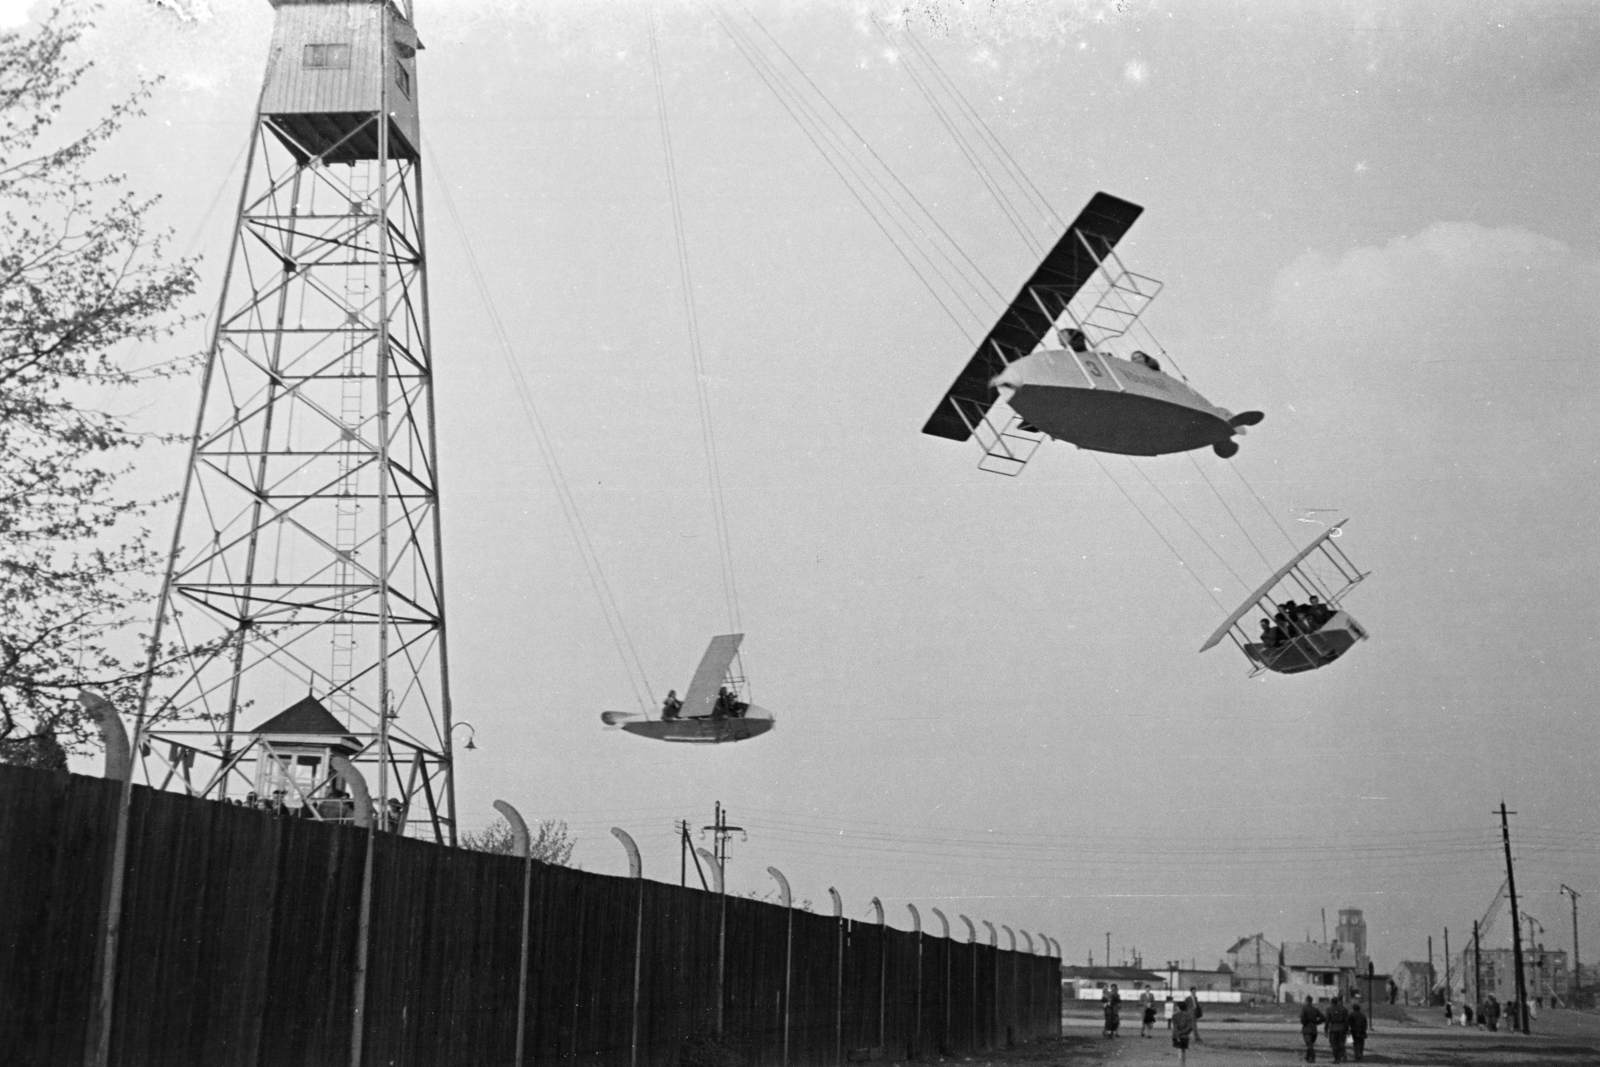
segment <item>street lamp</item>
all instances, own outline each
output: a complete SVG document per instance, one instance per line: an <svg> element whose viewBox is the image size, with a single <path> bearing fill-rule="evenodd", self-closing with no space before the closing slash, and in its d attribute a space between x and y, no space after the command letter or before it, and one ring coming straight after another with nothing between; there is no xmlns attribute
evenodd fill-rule
<svg viewBox="0 0 1600 1067"><path fill-rule="evenodd" d="M475 750L475 729L469 721L456 721L451 728L452 736L455 729L466 727L469 731L469 737L464 747L467 750Z"/></svg>

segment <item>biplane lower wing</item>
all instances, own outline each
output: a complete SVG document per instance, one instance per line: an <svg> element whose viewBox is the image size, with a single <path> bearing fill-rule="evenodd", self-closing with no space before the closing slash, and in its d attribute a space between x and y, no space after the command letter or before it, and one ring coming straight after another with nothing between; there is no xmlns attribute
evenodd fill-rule
<svg viewBox="0 0 1600 1067"><path fill-rule="evenodd" d="M987 335L924 426L923 433L959 441L969 440L975 423L985 416L999 396L990 381L1014 361L1028 355L1039 344L1071 301L1142 212L1143 207L1099 191L1067 229Z"/></svg>
<svg viewBox="0 0 1600 1067"><path fill-rule="evenodd" d="M715 707L716 698L743 638L743 634L728 634L713 637L693 677L679 713L680 719L710 718Z"/></svg>

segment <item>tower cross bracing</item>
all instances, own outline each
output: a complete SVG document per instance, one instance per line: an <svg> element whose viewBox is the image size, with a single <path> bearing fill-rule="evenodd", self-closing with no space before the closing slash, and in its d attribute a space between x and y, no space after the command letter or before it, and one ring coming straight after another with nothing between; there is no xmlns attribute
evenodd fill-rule
<svg viewBox="0 0 1600 1067"><path fill-rule="evenodd" d="M152 685L140 710L146 780L220 798L244 796L260 781L255 769L271 746L248 729L310 694L328 708L361 747L356 757L391 827L454 839L454 799L433 380L414 57L421 44L399 7L350 1L275 4L277 21L209 349L169 571L161 593L156 643L177 645L176 671Z"/></svg>

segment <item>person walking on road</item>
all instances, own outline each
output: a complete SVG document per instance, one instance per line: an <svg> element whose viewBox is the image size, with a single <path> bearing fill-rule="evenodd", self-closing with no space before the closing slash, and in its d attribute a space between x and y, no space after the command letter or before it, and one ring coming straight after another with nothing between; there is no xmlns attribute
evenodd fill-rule
<svg viewBox="0 0 1600 1067"><path fill-rule="evenodd" d="M1311 996L1306 995L1300 1018L1302 1037L1306 1046L1305 1061L1309 1063L1315 1062L1315 1051L1320 1029L1325 1020L1323 1014L1315 1005Z"/></svg>
<svg viewBox="0 0 1600 1067"><path fill-rule="evenodd" d="M1355 1061L1362 1061L1368 1026L1367 1018L1363 1012L1360 1001L1356 1000L1351 1007L1349 1015L1349 1031L1353 1045L1354 1057Z"/></svg>
<svg viewBox="0 0 1600 1067"><path fill-rule="evenodd" d="M1140 996L1142 1026L1141 1031L1141 1036L1147 1038L1151 1036L1150 1032L1153 1028L1156 1013L1154 994L1147 985Z"/></svg>
<svg viewBox="0 0 1600 1067"><path fill-rule="evenodd" d="M1198 1030L1198 1022L1203 1016L1203 1011L1199 1002L1196 988L1191 987L1190 994L1186 1000L1186 1004L1190 1012L1193 1035L1193 1039L1196 1044L1203 1042Z"/></svg>
<svg viewBox="0 0 1600 1067"><path fill-rule="evenodd" d="M1340 996L1335 995L1326 1016L1326 1028L1334 1063L1345 1063L1345 1045L1350 1026L1349 1011L1343 1004Z"/></svg>
<svg viewBox="0 0 1600 1067"><path fill-rule="evenodd" d="M1179 1050L1180 1058L1179 1067L1186 1067L1186 1055L1190 1040L1194 1033L1194 1022L1186 1000L1178 1006L1171 1020L1173 1046Z"/></svg>

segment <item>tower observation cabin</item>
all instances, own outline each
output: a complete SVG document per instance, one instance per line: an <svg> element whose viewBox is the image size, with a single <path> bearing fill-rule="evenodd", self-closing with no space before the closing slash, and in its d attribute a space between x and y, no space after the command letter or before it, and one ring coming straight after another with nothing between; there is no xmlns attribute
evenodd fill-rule
<svg viewBox="0 0 1600 1067"><path fill-rule="evenodd" d="M414 60L422 46L406 15L394 3L341 0L270 0L277 13L261 108L263 119L301 164L318 156L325 164L379 159L381 129L376 117L388 113L388 158L417 159L420 139Z"/></svg>

